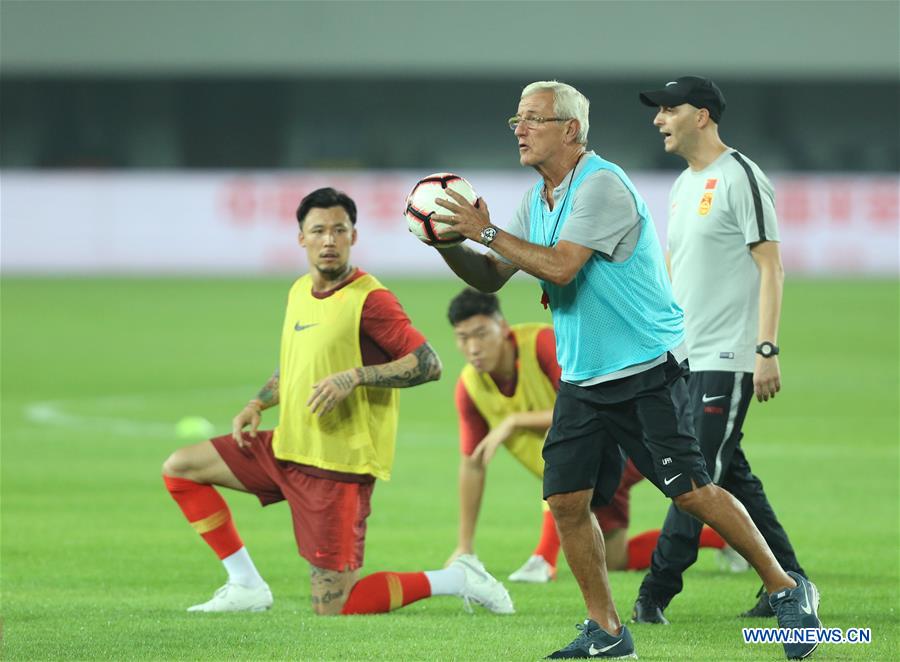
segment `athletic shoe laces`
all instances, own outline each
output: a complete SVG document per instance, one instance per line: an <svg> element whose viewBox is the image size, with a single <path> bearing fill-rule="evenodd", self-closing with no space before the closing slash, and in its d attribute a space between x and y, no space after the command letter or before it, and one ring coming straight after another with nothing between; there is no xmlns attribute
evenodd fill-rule
<svg viewBox="0 0 900 662"><path fill-rule="evenodd" d="M798 629L802 627L800 615L799 601L792 590L785 597L777 599L774 605L774 610L777 616L779 627L790 629Z"/></svg>
<svg viewBox="0 0 900 662"><path fill-rule="evenodd" d="M562 649L563 651L580 650L586 649L593 640L589 631L589 625L586 623L577 623L575 626L580 632L576 639L569 644L569 645Z"/></svg>

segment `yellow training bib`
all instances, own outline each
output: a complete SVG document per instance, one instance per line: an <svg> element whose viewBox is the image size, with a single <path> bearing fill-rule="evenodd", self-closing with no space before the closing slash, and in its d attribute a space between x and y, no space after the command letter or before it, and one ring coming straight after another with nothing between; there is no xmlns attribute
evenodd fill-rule
<svg viewBox="0 0 900 662"><path fill-rule="evenodd" d="M339 405L323 416L313 414L306 404L315 383L331 374L363 365L360 347L360 327L363 307L369 292L386 289L374 276L365 274L322 300L312 295L312 279L308 274L297 280L290 290L281 340L279 392L280 416L273 438L273 448L276 458L335 471L371 475L384 480L389 479L394 456L398 414L398 396L396 389L359 386Z"/></svg>
<svg viewBox="0 0 900 662"><path fill-rule="evenodd" d="M466 365L461 374L463 384L475 406L492 429L500 424L506 417L515 412L551 410L555 404L556 392L550 380L541 368L537 356L536 344L538 333L549 326L544 324L523 324L510 326L517 344L519 355L517 382L515 392L511 397L504 396L488 373L480 373L470 365ZM503 444L523 466L538 477L543 477L543 460L541 455L545 433L528 430L516 432Z"/></svg>

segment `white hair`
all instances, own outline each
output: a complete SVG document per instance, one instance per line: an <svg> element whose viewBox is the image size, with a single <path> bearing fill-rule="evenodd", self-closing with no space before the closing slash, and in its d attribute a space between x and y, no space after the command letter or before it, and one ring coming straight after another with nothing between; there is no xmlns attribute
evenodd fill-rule
<svg viewBox="0 0 900 662"><path fill-rule="evenodd" d="M557 81L539 81L531 83L524 88L521 94L521 98L545 91L551 91L554 95L554 112L557 117L576 119L579 123L580 128L576 137L576 142L586 145L589 127L589 100L573 86Z"/></svg>

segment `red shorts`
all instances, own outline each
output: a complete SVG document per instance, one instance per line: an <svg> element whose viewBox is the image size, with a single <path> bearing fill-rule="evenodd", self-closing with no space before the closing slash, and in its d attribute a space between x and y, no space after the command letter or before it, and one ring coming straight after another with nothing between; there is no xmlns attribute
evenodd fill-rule
<svg viewBox="0 0 900 662"><path fill-rule="evenodd" d="M629 514L630 490L633 485L645 478L637 469L629 458L625 465L619 485L608 505L594 508L593 511L603 532L628 528L630 519Z"/></svg>
<svg viewBox="0 0 900 662"><path fill-rule="evenodd" d="M229 434L211 440L215 448L239 481L252 493L258 497L263 506L286 500L291 510L296 541L300 555L316 567L336 571L356 570L363 565L366 525L374 483L343 482L305 474L301 465L276 459L272 450L273 431L259 431L255 439L245 433L244 438L251 443L250 448L240 448Z"/></svg>

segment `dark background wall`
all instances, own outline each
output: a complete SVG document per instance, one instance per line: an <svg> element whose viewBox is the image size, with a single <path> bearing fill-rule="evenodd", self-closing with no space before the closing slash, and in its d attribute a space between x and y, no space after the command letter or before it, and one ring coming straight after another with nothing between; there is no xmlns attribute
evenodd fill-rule
<svg viewBox="0 0 900 662"><path fill-rule="evenodd" d="M5 168L339 168L516 167L514 141L504 121L514 113L524 79L462 80L324 78L300 79L246 78L124 79L8 77L1 82L0 165ZM745 151L770 170L898 171L900 164L897 83L890 81L756 81L719 79L729 104L719 130L725 141ZM637 91L661 85L663 81L647 77L627 80L567 79L592 99L590 145L631 168L654 169L681 168L680 160L663 154L652 121L653 110L638 104ZM436 103L449 88L458 104Z"/></svg>
<svg viewBox="0 0 900 662"><path fill-rule="evenodd" d="M44 1L3 0L0 9L0 164L4 168L466 168L515 168L515 152L505 121L514 111L523 84L552 77L577 85L592 101L590 146L632 169L681 168L680 160L663 155L647 109L637 104L637 91L659 85L682 73L714 76L730 102L720 130L725 140L773 171L897 171L900 166L900 86L900 3L895 1L679 2L148 2Z"/></svg>

